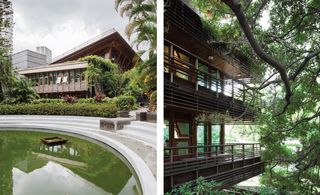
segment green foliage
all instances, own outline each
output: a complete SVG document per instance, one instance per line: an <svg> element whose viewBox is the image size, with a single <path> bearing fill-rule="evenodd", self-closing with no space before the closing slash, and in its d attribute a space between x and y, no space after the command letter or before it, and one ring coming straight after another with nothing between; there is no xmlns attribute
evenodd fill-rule
<svg viewBox="0 0 320 195"><path fill-rule="evenodd" d="M31 85L27 80L23 79L14 79L13 83L9 86L9 88L5 91L4 96L6 97L2 102L2 104L10 104L25 103L29 103L33 101L37 96L36 92L34 90Z"/></svg>
<svg viewBox="0 0 320 195"><path fill-rule="evenodd" d="M93 85L95 88L95 93L101 93L103 92L102 85L102 80L105 76L107 73L110 77L111 76L113 75L116 70L117 72L118 67L117 65L113 63L108 59L103 58L103 57L91 55L92 56L87 56L80 59L80 61L86 61L88 64L86 71L83 73L87 79L87 83L90 88L90 90ZM104 80L106 83L105 78Z"/></svg>
<svg viewBox="0 0 320 195"><path fill-rule="evenodd" d="M203 113L198 115L195 119L196 121L201 122L211 122L213 124L218 124L222 123L229 122L231 121L231 117L228 113L224 114L223 114L219 112L213 112L209 114L207 114Z"/></svg>
<svg viewBox="0 0 320 195"><path fill-rule="evenodd" d="M124 94L128 85L129 85L130 79L131 79L125 71L125 73L121 73L119 70L115 70L111 72L105 72L102 77L103 88L103 92L110 97L115 97Z"/></svg>
<svg viewBox="0 0 320 195"><path fill-rule="evenodd" d="M287 190L297 194L318 194L320 190L320 163L319 156L320 146L319 120L320 84L319 80L320 64L320 54L310 55L320 50L319 46L320 38L320 25L319 14L320 2L315 0L306 1L276 0L265 1L261 0L253 1L233 1L240 3L248 24L258 44L266 54L283 66L287 75L290 79L289 84L293 95L290 100L290 104L282 115L276 115L281 112L285 105L283 84L277 71L266 62L261 60L252 48L242 30L235 14L223 1L212 1L192 0L193 4L202 14L203 25L213 36L212 47L221 51L231 51L225 56L238 57L243 55L248 56L246 61L251 65L252 86L259 87L270 75L275 74L269 81L274 82L262 90L247 90L253 100L259 97L252 95L258 92L264 102L256 122L259 126L258 133L264 148L263 159L266 164L266 172L263 176L262 183L281 189ZM263 15L268 19L268 25L261 20ZM261 101L254 101L255 106L260 105ZM290 146L288 142L296 142Z"/></svg>
<svg viewBox="0 0 320 195"><path fill-rule="evenodd" d="M227 193L220 190L218 189L221 188L221 184L213 181L207 181L202 177L198 177L194 184L194 186L192 182L187 182L177 188L173 189L171 192L165 194L169 194L190 195L198 195L209 194L222 195L226 195Z"/></svg>
<svg viewBox="0 0 320 195"><path fill-rule="evenodd" d="M95 103L95 99L93 98L82 98L78 99L77 103L82 104L88 104Z"/></svg>
<svg viewBox="0 0 320 195"><path fill-rule="evenodd" d="M42 98L38 98L40 99L36 99L31 102L31 104L43 104L47 103L58 104L62 103L65 101L62 99L58 99Z"/></svg>
<svg viewBox="0 0 320 195"><path fill-rule="evenodd" d="M136 108L136 99L132 96L119 96L115 101L115 102L117 106L120 110L132 110Z"/></svg>
<svg viewBox="0 0 320 195"><path fill-rule="evenodd" d="M54 103L40 103L38 104L27 104L5 105L0 105L0 115L65 115L84 116L107 117L115 117L118 110L115 104L76 104Z"/></svg>
<svg viewBox="0 0 320 195"><path fill-rule="evenodd" d="M129 39L134 36L133 45L137 46L139 56L136 64L137 78L134 80L141 85L143 90L148 97L156 90L156 62L157 56L156 52L157 44L157 32L156 28L157 22L156 12L157 8L156 0L115 0L116 9L120 12L122 17L124 13L129 17L130 23L126 27L125 32ZM141 50L139 45L148 45L146 50ZM144 61L140 61L140 57L144 55L148 58Z"/></svg>
<svg viewBox="0 0 320 195"><path fill-rule="evenodd" d="M136 98L141 96L143 93L143 91L141 87L136 83L131 82L130 84L129 82L129 84L125 90L124 95L128 95L136 97Z"/></svg>

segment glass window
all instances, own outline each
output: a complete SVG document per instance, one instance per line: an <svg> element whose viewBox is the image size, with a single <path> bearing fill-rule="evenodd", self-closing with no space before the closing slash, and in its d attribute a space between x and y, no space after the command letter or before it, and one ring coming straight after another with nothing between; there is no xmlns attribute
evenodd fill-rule
<svg viewBox="0 0 320 195"><path fill-rule="evenodd" d="M40 73L40 76L39 81L41 87L43 84L43 73Z"/></svg>
<svg viewBox="0 0 320 195"><path fill-rule="evenodd" d="M49 84L52 85L53 83L53 75L52 74L54 73L50 72L49 75Z"/></svg>
<svg viewBox="0 0 320 195"><path fill-rule="evenodd" d="M74 82L74 70L70 70L70 75L69 80L70 78L69 82Z"/></svg>
<svg viewBox="0 0 320 195"><path fill-rule="evenodd" d="M176 147L187 147L189 146L189 142L184 140L179 141L181 140L177 141L176 143ZM184 149L178 149L177 153L179 154L177 155L187 155L188 153L188 149L186 148L182 148Z"/></svg>
<svg viewBox="0 0 320 195"><path fill-rule="evenodd" d="M39 84L39 74L37 74L39 73L35 74L35 78L34 83L35 81L35 86L38 86Z"/></svg>
<svg viewBox="0 0 320 195"><path fill-rule="evenodd" d="M221 87L220 72L217 70L211 70L211 90L214 91L219 92L220 94L221 90Z"/></svg>
<svg viewBox="0 0 320 195"><path fill-rule="evenodd" d="M48 83L48 73L44 73L44 85L47 85Z"/></svg>
<svg viewBox="0 0 320 195"><path fill-rule="evenodd" d="M207 87L206 88L209 86L208 75L208 67L202 63L200 61L198 64L198 77L197 75L198 85L199 85L203 87Z"/></svg>
<svg viewBox="0 0 320 195"><path fill-rule="evenodd" d="M57 78L57 72L53 72L53 84L56 84Z"/></svg>
<svg viewBox="0 0 320 195"><path fill-rule="evenodd" d="M174 52L175 64L179 66L176 69L176 76L183 79L188 80L189 80L189 75L190 67L186 64L192 64L190 57L180 52L175 50Z"/></svg>
<svg viewBox="0 0 320 195"><path fill-rule="evenodd" d="M169 59L170 51L169 46L165 45L164 46L164 55L165 53L164 58L164 65L165 63L164 68L164 72L169 73L169 68L167 67L169 64Z"/></svg>
<svg viewBox="0 0 320 195"><path fill-rule="evenodd" d="M212 144L219 144L220 142L220 125L217 125L213 124L212 126L211 124L211 128L212 134L211 132L212 136Z"/></svg>
<svg viewBox="0 0 320 195"><path fill-rule="evenodd" d="M164 137L163 139L164 143L164 146L169 146L169 121L168 120L164 120L164 135L163 133Z"/></svg>
<svg viewBox="0 0 320 195"><path fill-rule="evenodd" d="M190 128L190 124L186 122L175 122L174 129L174 138L189 138Z"/></svg>
<svg viewBox="0 0 320 195"><path fill-rule="evenodd" d="M200 123L198 124L197 125L197 146L201 146L208 145L208 125L204 123ZM206 148L198 148L198 152L203 152L207 151Z"/></svg>
<svg viewBox="0 0 320 195"><path fill-rule="evenodd" d="M84 71L86 70L82 69L81 72L81 77L82 81L85 81L85 76Z"/></svg>
<svg viewBox="0 0 320 195"><path fill-rule="evenodd" d="M75 82L80 82L80 71L81 70L77 69L75 71L76 76L75 74Z"/></svg>

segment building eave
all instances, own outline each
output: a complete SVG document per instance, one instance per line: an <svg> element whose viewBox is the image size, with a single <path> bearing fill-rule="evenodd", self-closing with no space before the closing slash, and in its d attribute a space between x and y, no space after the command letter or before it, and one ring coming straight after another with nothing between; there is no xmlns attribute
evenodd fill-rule
<svg viewBox="0 0 320 195"><path fill-rule="evenodd" d="M51 65L47 65L35 68L30 68L18 70L18 73L21 75L32 74L37 73L48 72L59 71L68 70L85 68L87 67L87 63L85 62L81 62L78 61L74 62L70 62L62 63Z"/></svg>

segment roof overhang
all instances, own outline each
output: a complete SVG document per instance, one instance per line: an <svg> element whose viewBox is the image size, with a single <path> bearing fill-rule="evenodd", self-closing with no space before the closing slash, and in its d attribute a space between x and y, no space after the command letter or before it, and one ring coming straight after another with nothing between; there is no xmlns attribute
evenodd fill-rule
<svg viewBox="0 0 320 195"><path fill-rule="evenodd" d="M126 52L127 53L133 58L136 54L135 52L122 36L114 29L110 29L112 30L107 31L102 34L97 36L82 44L60 55L53 59L51 64L60 63L68 61L72 61L77 60L82 57L90 55L94 55L99 51L105 49L110 46L111 46Z"/></svg>
<svg viewBox="0 0 320 195"><path fill-rule="evenodd" d="M63 63L51 65L47 65L35 68L31 68L18 70L18 73L21 75L32 74L36 73L49 72L59 71L76 69L80 69L88 67L86 62L66 62L68 63Z"/></svg>

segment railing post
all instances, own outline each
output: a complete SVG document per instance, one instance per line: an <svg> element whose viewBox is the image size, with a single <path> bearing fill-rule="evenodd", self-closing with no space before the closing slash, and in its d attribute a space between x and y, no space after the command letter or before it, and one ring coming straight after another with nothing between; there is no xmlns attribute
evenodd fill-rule
<svg viewBox="0 0 320 195"><path fill-rule="evenodd" d="M169 61L170 65L170 69L168 70L171 70L170 73L170 81L172 84L173 80L173 74L172 69L171 66L172 68L172 63L174 63L173 60L173 56L174 58L173 53L173 46L171 43L170 48L170 57Z"/></svg>
<svg viewBox="0 0 320 195"><path fill-rule="evenodd" d="M198 155L198 147L196 147L195 150L195 156L197 159Z"/></svg>
<svg viewBox="0 0 320 195"><path fill-rule="evenodd" d="M170 161L172 164L173 160L173 149L171 147L169 151L170 151Z"/></svg>
<svg viewBox="0 0 320 195"><path fill-rule="evenodd" d="M217 157L218 155L218 146L215 146L215 151Z"/></svg>
<svg viewBox="0 0 320 195"><path fill-rule="evenodd" d="M243 84L243 95L242 93L243 97L243 102L245 102L245 86Z"/></svg>
<svg viewBox="0 0 320 195"><path fill-rule="evenodd" d="M232 169L234 169L234 145L231 145L231 149L232 161Z"/></svg>
<svg viewBox="0 0 320 195"><path fill-rule="evenodd" d="M197 57L195 63L196 71L196 75L195 73L196 77L196 91L198 91L198 73L199 75L198 66L198 59Z"/></svg>
<svg viewBox="0 0 320 195"><path fill-rule="evenodd" d="M253 157L255 157L255 144L252 144L252 149Z"/></svg>
<svg viewBox="0 0 320 195"><path fill-rule="evenodd" d="M234 104L234 80L232 79L231 78L232 82L232 100Z"/></svg>
<svg viewBox="0 0 320 195"><path fill-rule="evenodd" d="M216 71L216 97L219 98L219 87L218 89L220 78L219 71Z"/></svg>
<svg viewBox="0 0 320 195"><path fill-rule="evenodd" d="M242 144L242 149L243 163L243 167L245 164L245 146L246 145Z"/></svg>

